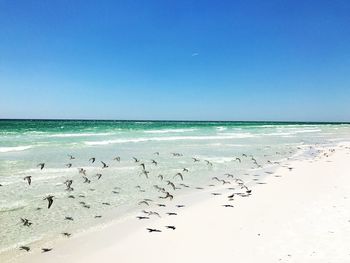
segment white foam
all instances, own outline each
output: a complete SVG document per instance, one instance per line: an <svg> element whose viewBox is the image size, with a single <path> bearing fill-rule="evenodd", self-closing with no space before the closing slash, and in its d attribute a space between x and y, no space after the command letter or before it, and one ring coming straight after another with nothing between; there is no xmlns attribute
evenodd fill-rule
<svg viewBox="0 0 350 263"><path fill-rule="evenodd" d="M117 139L113 140L97 141L89 141L83 142L87 145L93 146L94 145L106 145L110 144L129 143L147 142L150 141L167 141L188 140L218 140L233 139L246 138L255 137L255 136L249 133L233 133L228 135L224 134L219 136L182 136L160 137L148 137L150 138L145 137L130 139Z"/></svg>
<svg viewBox="0 0 350 263"><path fill-rule="evenodd" d="M34 146L17 146L15 147L0 147L0 153L12 152L23 151L31 148Z"/></svg>
<svg viewBox="0 0 350 263"><path fill-rule="evenodd" d="M146 133L157 134L168 133L180 133L196 131L198 129L162 129L160 130L147 130L143 132Z"/></svg>
<svg viewBox="0 0 350 263"><path fill-rule="evenodd" d="M100 136L104 136L113 135L116 133L64 133L60 134L50 134L46 136L49 137L58 137L56 138L65 137L83 137Z"/></svg>

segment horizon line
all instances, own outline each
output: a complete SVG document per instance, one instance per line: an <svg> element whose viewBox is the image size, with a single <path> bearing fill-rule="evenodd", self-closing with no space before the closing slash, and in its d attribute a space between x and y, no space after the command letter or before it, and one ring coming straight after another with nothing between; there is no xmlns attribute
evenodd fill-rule
<svg viewBox="0 0 350 263"><path fill-rule="evenodd" d="M179 120L173 120L151 119L91 119L85 118L87 119L81 119L77 118L77 119L71 118L73 119L49 118L0 118L0 121L102 121L109 121L132 122L221 122L244 123L286 123L286 124L290 123L294 123L321 124L350 124L350 121L299 121L293 120L288 121L274 120Z"/></svg>

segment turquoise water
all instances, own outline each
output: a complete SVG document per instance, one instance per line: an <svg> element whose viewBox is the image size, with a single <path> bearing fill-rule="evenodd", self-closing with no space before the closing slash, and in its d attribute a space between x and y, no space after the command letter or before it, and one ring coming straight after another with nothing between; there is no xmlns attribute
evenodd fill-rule
<svg viewBox="0 0 350 263"><path fill-rule="evenodd" d="M176 195L212 184L211 177L231 173L253 185L253 175L263 175L267 171L275 169L278 165L272 162L284 161L290 157L310 153L309 145L334 145L339 142L350 140L350 124L298 123L245 122L204 122L116 121L45 121L1 120L0 125L0 193L0 252L23 245L28 245L41 240L52 239L64 232L77 233L85 229L100 224L108 219L121 217L125 214L144 207L137 205L144 197L159 201L160 193L152 186L156 184ZM132 157L138 157L149 172L148 180L143 174L141 166L133 161ZM173 190L163 181L158 178L159 174L174 182L179 189ZM42 199L48 195L55 195L53 207L47 209L47 202ZM184 172L184 181L173 177L185 167L189 169L188 173ZM86 176L91 182L85 184L82 175L78 173L78 168L86 168ZM67 191L64 182L72 178L74 191ZM33 223L29 228L21 225L20 218L27 218ZM241 154L252 155L260 166L255 165L250 158L244 158ZM26 176L31 176L33 182L30 186L22 179ZM45 168L41 171L36 164L45 162ZM100 161L106 162L110 166L104 170ZM74 221L63 220L67 216L73 217ZM180 153L183 155L175 158L171 153ZM241 157L242 163L234 161L235 157ZM97 158L94 163L88 162L91 157ZM83 207L80 202L85 202L90 208ZM158 162L157 166L151 163L152 158ZM200 162L194 162L192 157L199 158ZM120 162L112 159L120 155ZM96 219L94 215L101 215L103 219ZM101 173L102 177L98 180L96 173ZM187 184L189 188L182 187L180 183ZM210 161L213 165L207 165L204 160ZM71 168L65 166L69 163L73 164ZM73 155L75 159L70 159L68 155ZM73 194L75 198L67 198ZM153 153L159 152L159 156Z"/></svg>

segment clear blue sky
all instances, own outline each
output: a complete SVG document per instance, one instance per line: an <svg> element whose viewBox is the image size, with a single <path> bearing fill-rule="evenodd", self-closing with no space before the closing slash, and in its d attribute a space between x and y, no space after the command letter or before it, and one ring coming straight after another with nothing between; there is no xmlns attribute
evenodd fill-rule
<svg viewBox="0 0 350 263"><path fill-rule="evenodd" d="M322 121L350 121L350 0L311 1L305 0L233 1L96 1L0 0L0 118L86 118L109 119L169 119L192 120L299 120Z"/></svg>

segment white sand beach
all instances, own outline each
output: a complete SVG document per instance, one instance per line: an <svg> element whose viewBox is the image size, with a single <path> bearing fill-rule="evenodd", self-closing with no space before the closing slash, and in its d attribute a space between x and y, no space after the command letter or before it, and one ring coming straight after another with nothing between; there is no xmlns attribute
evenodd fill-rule
<svg viewBox="0 0 350 263"><path fill-rule="evenodd" d="M238 262L242 263L265 262L316 262L343 263L350 262L350 175L348 167L350 162L350 146L343 143L333 152L329 149L314 159L296 160L289 162L287 167L281 167L273 174L268 176L263 183L252 187L252 196L246 197L235 196L233 201L228 201L227 196L233 192L224 187L210 191L202 190L197 193L176 198L166 207L156 210L162 215L161 219L155 216L148 220L137 220L135 215L120 222L111 224L101 229L88 232L56 242L51 253L41 253L37 250L24 255L19 262L82 262L86 263L107 262ZM154 228L163 231L149 233L145 228ZM168 225L176 226L175 231L164 227ZM166 215L166 212L174 212L178 215ZM230 204L235 207L224 207L223 204ZM213 191L223 195L212 195ZM175 207L180 204L186 207ZM293 167L292 171L288 167Z"/></svg>

